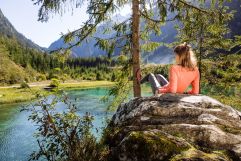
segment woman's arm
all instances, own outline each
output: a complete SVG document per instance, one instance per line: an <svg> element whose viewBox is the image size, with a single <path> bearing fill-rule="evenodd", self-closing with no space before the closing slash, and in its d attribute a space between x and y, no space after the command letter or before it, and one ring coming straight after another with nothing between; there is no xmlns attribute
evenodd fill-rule
<svg viewBox="0 0 241 161"><path fill-rule="evenodd" d="M196 77L195 78L191 83L192 86L192 90L188 91L188 94L198 94L199 92L199 85L200 77L199 70L197 70L196 73Z"/></svg>
<svg viewBox="0 0 241 161"><path fill-rule="evenodd" d="M158 89L158 93L176 93L177 89L177 76L176 71L174 67L175 66L171 66L169 74L169 84L166 86L162 87Z"/></svg>

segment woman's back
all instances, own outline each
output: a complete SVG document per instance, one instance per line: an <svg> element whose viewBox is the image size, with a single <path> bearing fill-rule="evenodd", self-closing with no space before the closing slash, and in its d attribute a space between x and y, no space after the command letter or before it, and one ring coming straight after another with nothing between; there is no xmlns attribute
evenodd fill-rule
<svg viewBox="0 0 241 161"><path fill-rule="evenodd" d="M184 93L186 89L187 89L189 85L192 85L192 89L189 91L187 91L187 93L192 94L198 94L199 92L199 81L200 77L198 68L197 67L197 63L195 55L192 50L191 47L186 42L175 47L174 49L176 65L172 65L169 72L169 82L160 74L155 75L153 74L152 73L143 78L140 82L141 83L145 82L147 80L151 83L152 91L154 95L158 94L159 93Z"/></svg>
<svg viewBox="0 0 241 161"><path fill-rule="evenodd" d="M171 66L169 74L169 84L168 84L165 86L160 88L159 91L161 93L183 93L191 83L192 86L192 90L187 92L190 94L198 94L199 92L199 72L197 67L193 70L191 70L187 68L185 68L179 65L174 65L172 66Z"/></svg>

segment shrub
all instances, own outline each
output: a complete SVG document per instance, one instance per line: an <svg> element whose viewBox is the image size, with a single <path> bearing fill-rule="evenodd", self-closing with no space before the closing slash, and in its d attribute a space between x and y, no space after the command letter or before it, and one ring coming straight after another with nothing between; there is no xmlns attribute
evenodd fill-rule
<svg viewBox="0 0 241 161"><path fill-rule="evenodd" d="M96 75L96 80L103 80L103 76L98 72Z"/></svg>
<svg viewBox="0 0 241 161"><path fill-rule="evenodd" d="M29 119L38 125L35 136L37 139L39 150L32 153L29 160L37 160L42 159L50 161L62 160L63 161L101 161L106 160L106 156L108 155L108 151L106 147L102 144L97 142L97 140L91 132L93 116L88 113L81 117L76 114L76 106L68 100L66 96L61 97L55 96L50 103L47 98L39 99L36 104L29 108L23 109L31 112ZM62 111L56 110L56 104L60 102L64 102L66 106Z"/></svg>
<svg viewBox="0 0 241 161"><path fill-rule="evenodd" d="M111 76L111 80L113 83L116 79L116 76L114 72L113 72Z"/></svg>
<svg viewBox="0 0 241 161"><path fill-rule="evenodd" d="M61 82L57 79L53 78L51 81L50 85L48 86L56 88L59 87L60 83Z"/></svg>
<svg viewBox="0 0 241 161"><path fill-rule="evenodd" d="M59 76L58 75L51 72L49 73L49 77L47 78L51 79L56 78L54 79L59 79Z"/></svg>
<svg viewBox="0 0 241 161"><path fill-rule="evenodd" d="M41 75L38 75L36 79L38 80L36 81L42 81L46 80L46 76L43 74L39 74Z"/></svg>
<svg viewBox="0 0 241 161"><path fill-rule="evenodd" d="M60 78L63 83L70 77L66 74L62 74L64 75L60 77L62 78Z"/></svg>
<svg viewBox="0 0 241 161"><path fill-rule="evenodd" d="M30 88L30 86L25 82L27 81L23 81L22 83L21 81L20 88Z"/></svg>

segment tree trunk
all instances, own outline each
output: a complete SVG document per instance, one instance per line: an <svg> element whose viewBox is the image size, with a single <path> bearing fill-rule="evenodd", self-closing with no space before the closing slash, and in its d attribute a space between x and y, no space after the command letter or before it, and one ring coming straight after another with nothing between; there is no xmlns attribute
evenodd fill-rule
<svg viewBox="0 0 241 161"><path fill-rule="evenodd" d="M140 21L139 4L139 0L132 0L132 36L132 54L133 72L133 87L134 97L140 97L141 95L141 87L137 79L137 71L140 70L140 52L139 35L139 25Z"/></svg>
<svg viewBox="0 0 241 161"><path fill-rule="evenodd" d="M203 47L203 23L200 30L200 39L199 44L200 42L199 46L200 44L199 53L199 70L200 74L199 89L199 93L201 93L201 83L202 71L201 67L202 69L202 61Z"/></svg>

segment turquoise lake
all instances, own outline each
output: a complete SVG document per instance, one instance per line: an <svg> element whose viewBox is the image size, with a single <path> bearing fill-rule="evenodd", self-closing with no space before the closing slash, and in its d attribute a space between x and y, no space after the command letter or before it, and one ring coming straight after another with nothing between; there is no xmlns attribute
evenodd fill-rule
<svg viewBox="0 0 241 161"><path fill-rule="evenodd" d="M33 136L36 128L32 122L28 121L29 112L24 111L20 113L20 110L24 104L13 104L9 105L0 105L0 161L26 161L31 153L38 148L36 140ZM74 90L70 90L66 92L69 97L71 101L76 99L77 111L78 114L85 114L86 112L90 112L90 114L94 116L94 129L97 128L99 132L97 134L95 129L93 131L96 136L99 136L101 132L101 129L104 125L106 117L111 118L114 112L106 112L107 103L101 102L99 99L107 93L108 89L103 87L101 88L82 89ZM144 93L145 96L151 95L150 90L149 90ZM61 103L56 105L59 106L65 106Z"/></svg>

